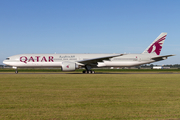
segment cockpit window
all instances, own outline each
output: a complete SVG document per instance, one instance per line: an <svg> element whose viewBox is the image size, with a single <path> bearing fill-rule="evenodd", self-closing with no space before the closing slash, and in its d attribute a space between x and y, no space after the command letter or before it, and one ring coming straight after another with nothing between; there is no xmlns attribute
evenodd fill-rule
<svg viewBox="0 0 180 120"><path fill-rule="evenodd" d="M6 60L9 60L11 58L6 58Z"/></svg>

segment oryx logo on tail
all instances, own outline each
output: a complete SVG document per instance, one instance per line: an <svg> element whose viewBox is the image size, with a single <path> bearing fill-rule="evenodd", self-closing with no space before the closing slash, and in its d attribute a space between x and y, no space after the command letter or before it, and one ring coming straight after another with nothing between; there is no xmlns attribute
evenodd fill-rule
<svg viewBox="0 0 180 120"><path fill-rule="evenodd" d="M148 53L154 52L158 55L160 55L161 49L162 49L163 41L164 39L165 41L166 36L167 35L164 36L157 41L152 45L151 46L148 50Z"/></svg>
<svg viewBox="0 0 180 120"><path fill-rule="evenodd" d="M167 35L167 33L161 33L155 40L143 53L150 53L148 54L155 53L156 55L160 55L160 54L162 47Z"/></svg>

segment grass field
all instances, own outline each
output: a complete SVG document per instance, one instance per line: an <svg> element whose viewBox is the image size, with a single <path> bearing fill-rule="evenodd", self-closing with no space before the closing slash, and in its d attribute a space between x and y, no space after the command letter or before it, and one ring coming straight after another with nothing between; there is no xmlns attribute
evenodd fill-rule
<svg viewBox="0 0 180 120"><path fill-rule="evenodd" d="M0 119L21 119L34 120L45 119L49 120L70 119L87 119L92 120L111 119L176 119L180 119L180 74L0 74Z"/></svg>

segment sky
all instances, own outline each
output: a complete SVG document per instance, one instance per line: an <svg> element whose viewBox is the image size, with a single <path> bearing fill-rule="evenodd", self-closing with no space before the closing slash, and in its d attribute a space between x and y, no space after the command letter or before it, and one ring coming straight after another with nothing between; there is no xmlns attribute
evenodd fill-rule
<svg viewBox="0 0 180 120"><path fill-rule="evenodd" d="M180 64L180 11L180 0L104 0L0 0L0 64L2 64L3 60L10 56L27 53L142 53L155 39L162 32L166 32L168 33L161 52L161 55L175 54L177 56L170 57L166 60L153 64Z"/></svg>

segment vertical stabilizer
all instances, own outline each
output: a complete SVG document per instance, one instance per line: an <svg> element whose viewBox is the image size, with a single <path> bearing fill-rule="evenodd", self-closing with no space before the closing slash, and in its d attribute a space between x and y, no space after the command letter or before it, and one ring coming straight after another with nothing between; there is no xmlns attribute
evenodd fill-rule
<svg viewBox="0 0 180 120"><path fill-rule="evenodd" d="M152 53L157 55L161 55L160 54L162 47L167 35L167 33L161 33L154 41L143 53L143 54L147 53L152 54Z"/></svg>

